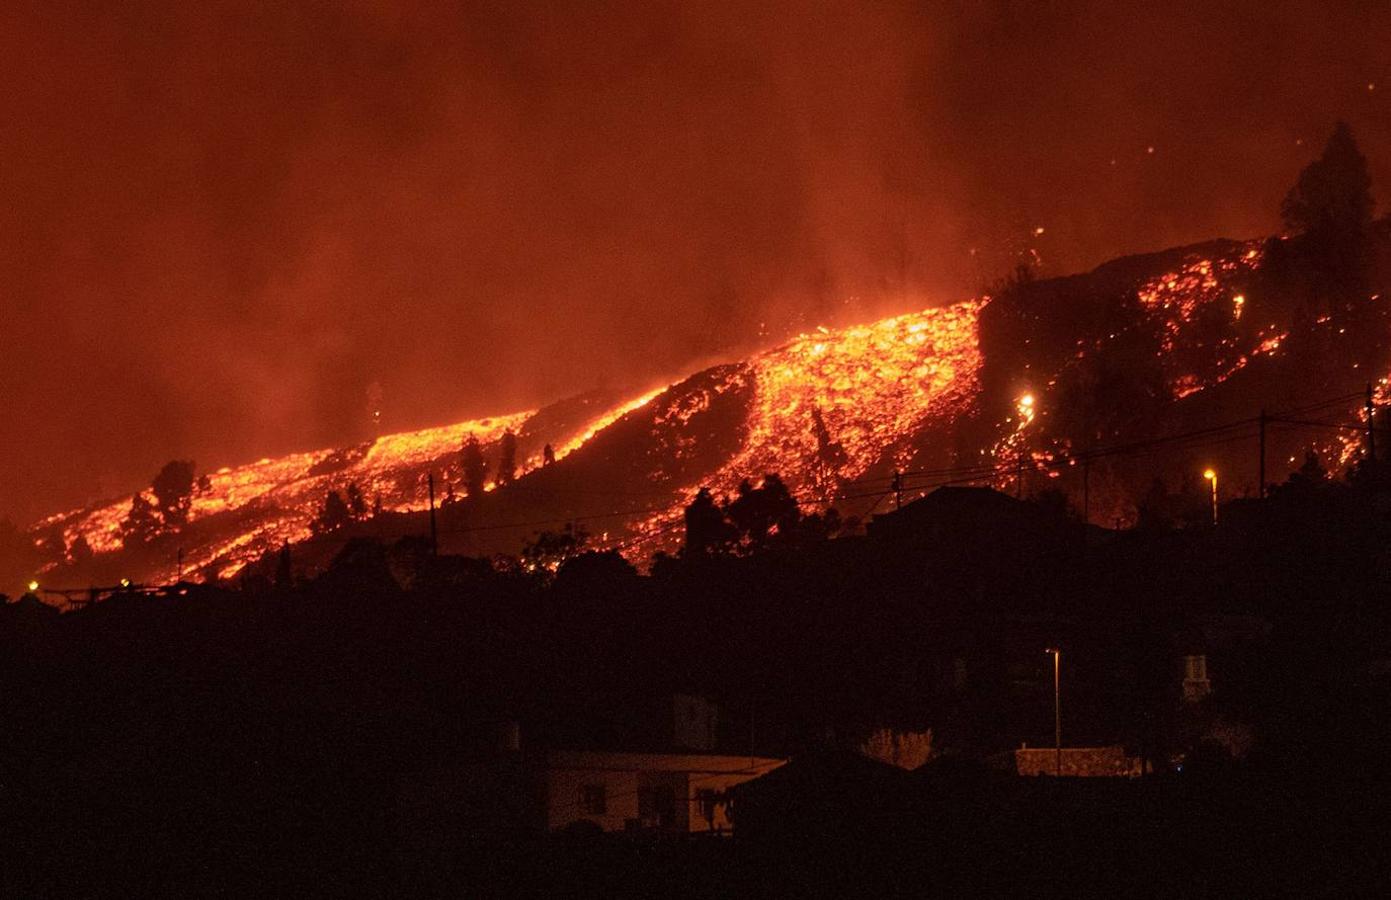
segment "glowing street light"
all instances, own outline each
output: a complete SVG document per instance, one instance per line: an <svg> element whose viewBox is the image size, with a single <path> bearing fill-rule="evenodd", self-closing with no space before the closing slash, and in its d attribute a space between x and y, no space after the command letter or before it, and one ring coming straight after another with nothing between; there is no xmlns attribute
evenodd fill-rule
<svg viewBox="0 0 1391 900"><path fill-rule="evenodd" d="M1061 777L1062 760L1061 751L1061 726L1060 703L1060 648L1048 648L1044 652L1052 655L1054 664L1055 710L1055 777Z"/></svg>
<svg viewBox="0 0 1391 900"><path fill-rule="evenodd" d="M1218 482L1217 473L1213 468L1208 468L1203 473L1203 478L1210 483L1211 513L1211 519L1213 526L1216 526L1218 518Z"/></svg>
<svg viewBox="0 0 1391 900"><path fill-rule="evenodd" d="M40 586L38 580L30 580L27 585L27 588L30 593L34 593L38 591Z"/></svg>

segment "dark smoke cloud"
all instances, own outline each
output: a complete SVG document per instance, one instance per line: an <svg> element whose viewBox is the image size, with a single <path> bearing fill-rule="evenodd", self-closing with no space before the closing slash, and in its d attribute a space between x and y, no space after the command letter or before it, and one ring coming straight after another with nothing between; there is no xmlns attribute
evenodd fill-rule
<svg viewBox="0 0 1391 900"><path fill-rule="evenodd" d="M839 4L373 3L15 2L0 9L0 272L5 360L0 388L0 513L21 519L143 482L169 457L193 457L206 467L365 436L368 386L379 383L388 426L411 427L542 403L594 384L645 384L810 326L958 299L1033 250L1054 274L1088 266L1119 253L1273 229L1279 196L1339 117L1351 120L1382 184L1388 183L1391 7L1362 3L1161 4L1012 2Z"/></svg>

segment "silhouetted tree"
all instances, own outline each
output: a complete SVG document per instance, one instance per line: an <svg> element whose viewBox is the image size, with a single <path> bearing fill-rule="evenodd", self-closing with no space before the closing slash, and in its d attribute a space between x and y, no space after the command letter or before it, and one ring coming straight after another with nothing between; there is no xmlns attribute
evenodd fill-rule
<svg viewBox="0 0 1391 900"><path fill-rule="evenodd" d="M797 536L803 542L813 542L830 539L839 534L846 525L837 509L830 507L823 513L813 513L803 516L797 525Z"/></svg>
<svg viewBox="0 0 1391 900"><path fill-rule="evenodd" d="M356 482L350 482L346 490L345 502L351 517L356 520L361 520L367 517L368 510L365 497Z"/></svg>
<svg viewBox="0 0 1391 900"><path fill-rule="evenodd" d="M1365 157L1360 152L1346 122L1338 122L1320 158L1306 166L1282 203L1281 214L1286 226L1293 231L1309 234L1360 234L1371 220L1373 202L1370 192L1371 180Z"/></svg>
<svg viewBox="0 0 1391 900"><path fill-rule="evenodd" d="M1029 501L1048 515L1059 520L1075 518L1076 514L1071 507L1067 493L1059 488L1050 487L1036 492Z"/></svg>
<svg viewBox="0 0 1391 900"><path fill-rule="evenodd" d="M735 530L707 488L702 487L689 505L684 509L685 541L682 556L696 556L727 552L731 547L735 538Z"/></svg>
<svg viewBox="0 0 1391 900"><path fill-rule="evenodd" d="M556 461L556 457L554 449L551 444L547 443L543 449L543 466L547 466L551 465Z"/></svg>
<svg viewBox="0 0 1391 900"><path fill-rule="evenodd" d="M1150 487L1138 504L1138 528L1145 530L1166 530L1172 528L1174 524L1173 500L1162 479L1157 477L1152 480Z"/></svg>
<svg viewBox="0 0 1391 900"><path fill-rule="evenodd" d="M583 527L570 522L559 531L542 531L524 545L520 557L525 571L540 574L553 573L568 560L580 555L588 541L588 534Z"/></svg>
<svg viewBox="0 0 1391 900"><path fill-rule="evenodd" d="M311 524L311 530L316 534L325 534L338 530L352 521L352 516L347 504L337 491L330 490L327 494L318 514Z"/></svg>
<svg viewBox="0 0 1391 900"><path fill-rule="evenodd" d="M1279 492L1294 492L1309 491L1329 483L1329 474L1317 452L1309 448L1301 465L1297 470L1291 473L1286 482L1278 487Z"/></svg>
<svg viewBox="0 0 1391 900"><path fill-rule="evenodd" d="M985 293L991 296L999 296L1025 288L1037 280L1033 268L1027 263L1019 261L1010 272L986 286Z"/></svg>
<svg viewBox="0 0 1391 900"><path fill-rule="evenodd" d="M290 545L286 541L282 546L277 558L274 579L275 588L287 589L293 586Z"/></svg>
<svg viewBox="0 0 1391 900"><path fill-rule="evenodd" d="M637 570L616 550L601 551L585 551L567 558L560 566L557 572L556 583L557 587L582 591L590 591L628 584L638 576Z"/></svg>
<svg viewBox="0 0 1391 900"><path fill-rule="evenodd" d="M846 456L843 446L838 442L834 441L819 409L813 407L812 414L813 428L817 443L817 450L818 458L827 469L835 470L845 463Z"/></svg>
<svg viewBox="0 0 1391 900"><path fill-rule="evenodd" d="M1345 123L1338 123L1321 157L1306 167L1282 204L1281 213L1287 227L1301 235L1293 241L1271 243L1270 259L1272 271L1287 271L1291 285L1289 293L1300 300L1295 309L1298 334L1309 331L1309 320L1328 315L1344 323L1345 335L1336 351L1340 358L1350 355L1363 359L1385 343L1385 328L1376 305L1365 302L1372 259L1369 226L1373 208L1367 164ZM1327 353L1334 349L1321 343L1318 335L1305 335L1291 347L1296 353Z"/></svg>
<svg viewBox="0 0 1391 900"><path fill-rule="evenodd" d="M767 474L756 490L747 479L739 485L737 497L724 508L725 515L737 530L740 544L751 551L761 548L775 535L790 536L794 534L800 519L800 511L796 501L778 474Z"/></svg>
<svg viewBox="0 0 1391 900"><path fill-rule="evenodd" d="M84 534L79 534L69 547L67 553L73 564L77 565L81 565L90 561L95 554Z"/></svg>
<svg viewBox="0 0 1391 900"><path fill-rule="evenodd" d="M463 446L462 455L463 477L466 493L469 498L476 498L483 494L486 481L487 469L487 464L483 456L481 445L476 437L470 436Z"/></svg>
<svg viewBox="0 0 1391 900"><path fill-rule="evenodd" d="M261 593L269 589L273 583L271 577L276 565L276 553L269 548L265 548L256 560L247 564L240 570L238 578L241 591L248 593Z"/></svg>
<svg viewBox="0 0 1391 900"><path fill-rule="evenodd" d="M1346 473L1347 483L1361 489L1376 492L1384 492L1391 488L1391 465L1380 452L1378 456L1383 458L1373 459L1365 455L1357 459Z"/></svg>
<svg viewBox="0 0 1391 900"><path fill-rule="evenodd" d="M499 460L497 470L496 481L499 486L510 484L515 480L516 470L516 463L517 441L515 434L510 430L505 431L500 441Z"/></svg>
<svg viewBox="0 0 1391 900"><path fill-rule="evenodd" d="M149 543L160 532L161 520L154 505L147 500L141 492L133 495L131 506L120 526L120 535L124 545Z"/></svg>
<svg viewBox="0 0 1391 900"><path fill-rule="evenodd" d="M380 517L383 513L383 505L381 496L378 492L374 498L371 513L373 518Z"/></svg>
<svg viewBox="0 0 1391 900"><path fill-rule="evenodd" d="M186 524L191 506L193 490L195 483L194 462L186 460L176 460L168 462L154 478L151 484L159 514L166 529L177 529Z"/></svg>
<svg viewBox="0 0 1391 900"><path fill-rule="evenodd" d="M68 550L62 529L55 525L46 532L36 543L35 547L43 563L51 563L62 564L67 561Z"/></svg>

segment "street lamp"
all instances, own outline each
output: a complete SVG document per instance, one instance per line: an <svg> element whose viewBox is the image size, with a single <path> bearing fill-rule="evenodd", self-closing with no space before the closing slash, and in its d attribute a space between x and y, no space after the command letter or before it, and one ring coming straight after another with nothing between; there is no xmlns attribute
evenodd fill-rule
<svg viewBox="0 0 1391 900"><path fill-rule="evenodd" d="M27 588L30 593L36 593L39 589L40 586L38 580L32 580L27 583Z"/></svg>
<svg viewBox="0 0 1391 900"><path fill-rule="evenodd" d="M1218 518L1218 484L1217 473L1213 468L1208 468L1203 472L1203 476L1210 484L1211 512L1211 519L1213 526L1216 526Z"/></svg>
<svg viewBox="0 0 1391 900"><path fill-rule="evenodd" d="M1055 777L1061 777L1062 762L1061 747L1060 685L1060 648L1048 648L1044 652L1052 655L1054 664L1055 712Z"/></svg>

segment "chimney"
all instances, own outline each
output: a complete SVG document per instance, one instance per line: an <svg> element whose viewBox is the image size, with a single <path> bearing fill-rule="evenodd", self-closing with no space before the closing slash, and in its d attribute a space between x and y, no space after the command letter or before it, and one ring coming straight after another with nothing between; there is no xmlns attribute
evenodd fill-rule
<svg viewBox="0 0 1391 900"><path fill-rule="evenodd" d="M520 752L521 731L519 722L515 720L506 720L500 727L498 734L498 749L501 754L515 754Z"/></svg>
<svg viewBox="0 0 1391 900"><path fill-rule="evenodd" d="M1211 692L1211 685L1208 678L1205 654L1190 654L1182 657L1183 667L1182 696L1185 702L1196 703L1207 697Z"/></svg>

